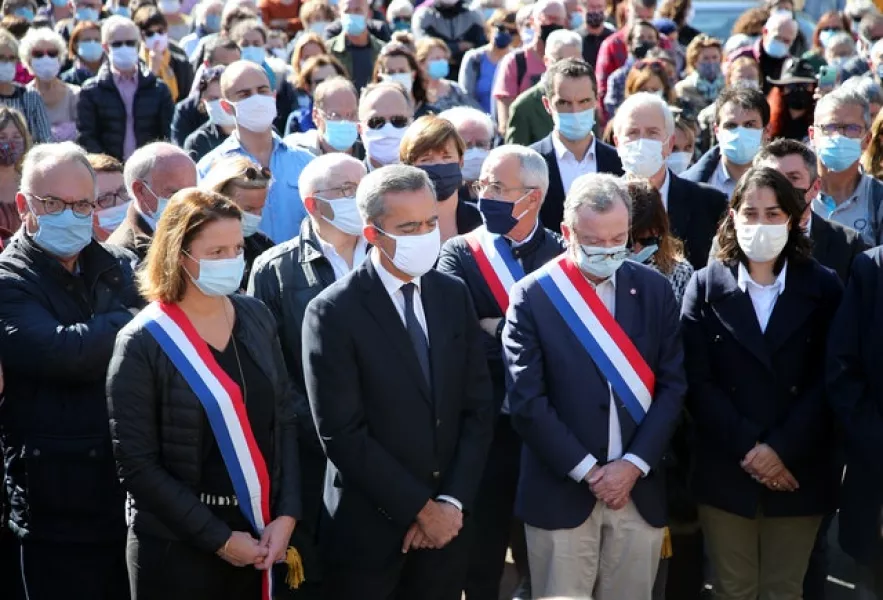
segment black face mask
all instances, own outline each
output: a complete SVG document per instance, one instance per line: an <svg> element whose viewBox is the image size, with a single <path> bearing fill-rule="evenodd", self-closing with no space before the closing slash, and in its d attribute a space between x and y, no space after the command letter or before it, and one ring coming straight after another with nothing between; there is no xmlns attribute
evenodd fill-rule
<svg viewBox="0 0 883 600"><path fill-rule="evenodd" d="M805 90L797 90L787 93L784 97L786 105L789 109L796 110L806 110L810 108L812 104L812 93Z"/></svg>
<svg viewBox="0 0 883 600"><path fill-rule="evenodd" d="M805 209L808 203L806 199L806 195L808 192L808 188L799 188L795 186L795 189L799 195L800 199L799 207L801 212Z"/></svg>
<svg viewBox="0 0 883 600"><path fill-rule="evenodd" d="M453 196L462 183L462 175L459 163L449 163L447 164L438 164L418 165L419 168L425 171L434 184L437 198L438 201L444 201Z"/></svg>
<svg viewBox="0 0 883 600"><path fill-rule="evenodd" d="M542 25L540 28L540 38L544 44L552 33L558 30L563 29L560 25L552 24Z"/></svg>
<svg viewBox="0 0 883 600"><path fill-rule="evenodd" d="M632 50L632 54L639 60L644 59L648 52L656 47L656 44L653 42L642 41L644 42L637 42Z"/></svg>

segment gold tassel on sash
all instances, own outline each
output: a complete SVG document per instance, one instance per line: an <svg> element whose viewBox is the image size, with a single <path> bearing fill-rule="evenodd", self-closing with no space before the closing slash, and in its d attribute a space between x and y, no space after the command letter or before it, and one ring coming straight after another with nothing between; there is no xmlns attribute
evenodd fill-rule
<svg viewBox="0 0 883 600"><path fill-rule="evenodd" d="M293 547L288 547L286 552L284 561L287 566L287 572L285 580L286 584L292 589L297 589L305 580L303 564L301 557L297 549Z"/></svg>
<svg viewBox="0 0 883 600"><path fill-rule="evenodd" d="M673 557L673 552L670 529L666 526L664 529L664 536L662 544L661 555L661 559L667 559Z"/></svg>

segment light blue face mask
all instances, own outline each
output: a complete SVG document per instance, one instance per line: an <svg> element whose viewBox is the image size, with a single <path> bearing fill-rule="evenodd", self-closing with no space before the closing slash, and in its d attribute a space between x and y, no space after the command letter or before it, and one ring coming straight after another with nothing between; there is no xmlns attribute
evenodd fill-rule
<svg viewBox="0 0 883 600"><path fill-rule="evenodd" d="M633 262L644 264L658 251L658 245L654 244L643 247L638 253L633 253L630 258Z"/></svg>
<svg viewBox="0 0 883 600"><path fill-rule="evenodd" d="M211 14L205 16L204 26L207 31L211 33L216 33L220 31L221 23L221 14Z"/></svg>
<svg viewBox="0 0 883 600"><path fill-rule="evenodd" d="M336 151L341 152L349 150L355 142L358 136L358 131L357 124L351 121L343 120L335 121L325 120L325 130L323 134L323 139Z"/></svg>
<svg viewBox="0 0 883 600"><path fill-rule="evenodd" d="M256 64L263 64L266 57L266 52L265 48L258 46L249 46L241 48L241 55L242 59Z"/></svg>
<svg viewBox="0 0 883 600"><path fill-rule="evenodd" d="M34 243L50 254L57 257L66 258L75 256L91 242L93 230L93 220L91 215L85 216L76 215L71 208L66 208L61 213L52 215L36 215L32 204L28 200L28 205L36 216L38 229L32 236Z"/></svg>
<svg viewBox="0 0 883 600"><path fill-rule="evenodd" d="M75 16L76 22L85 21L98 22L100 17L99 11L93 8L89 7L81 7L76 9Z"/></svg>
<svg viewBox="0 0 883 600"><path fill-rule="evenodd" d="M613 247L597 247L585 245L580 245L577 254L577 263L579 268L585 272L602 279L607 279L612 276L631 254L625 245Z"/></svg>
<svg viewBox="0 0 883 600"><path fill-rule="evenodd" d="M763 48L768 55L773 58L780 59L786 57L789 52L789 47L783 42L777 39L773 38L769 42L763 41Z"/></svg>
<svg viewBox="0 0 883 600"><path fill-rule="evenodd" d="M587 110L575 113L563 113L557 112L553 113L553 121L560 134L565 138L571 141L577 141L586 138L592 131L595 124L594 109L587 109Z"/></svg>
<svg viewBox="0 0 883 600"><path fill-rule="evenodd" d="M242 227L243 237L247 238L255 234L258 230L262 219L262 215L256 215L250 212L242 211Z"/></svg>
<svg viewBox="0 0 883 600"><path fill-rule="evenodd" d="M718 130L718 138L721 150L728 160L737 165L745 165L751 162L761 146L763 131L762 129L754 129L742 127L738 127L734 129L724 129L722 128Z"/></svg>
<svg viewBox="0 0 883 600"><path fill-rule="evenodd" d="M25 19L30 23L34 20L35 14L33 9L29 7L21 7L14 10L14 15L18 16Z"/></svg>
<svg viewBox="0 0 883 600"><path fill-rule="evenodd" d="M101 59L103 55L103 48L99 42L92 40L87 40L79 42L78 46L78 56L88 62L95 62Z"/></svg>
<svg viewBox="0 0 883 600"><path fill-rule="evenodd" d="M854 139L838 135L830 137L822 137L816 138L817 142L818 155L825 167L835 172L841 172L847 169L857 162L861 156L862 152L861 145L861 139Z"/></svg>
<svg viewBox="0 0 883 600"><path fill-rule="evenodd" d="M186 255L199 263L199 277L195 278L187 271L188 275L196 286L207 296L229 296L240 289L240 285L245 269L245 263L244 254L240 253L236 258L224 259L195 259L188 252L184 251Z"/></svg>
<svg viewBox="0 0 883 600"><path fill-rule="evenodd" d="M450 65L446 59L437 59L429 62L427 69L428 74L432 79L437 80L443 79L448 76L450 69Z"/></svg>
<svg viewBox="0 0 883 600"><path fill-rule="evenodd" d="M578 29L583 26L585 22L585 18L582 12L573 12L570 17L570 29L574 30Z"/></svg>
<svg viewBox="0 0 883 600"><path fill-rule="evenodd" d="M354 36L363 34L367 28L367 23L365 15L344 13L341 17L341 23L343 28L348 35Z"/></svg>
<svg viewBox="0 0 883 600"><path fill-rule="evenodd" d="M112 12L116 15L121 16L127 18L131 18L131 12L128 6L120 6L114 7Z"/></svg>
<svg viewBox="0 0 883 600"><path fill-rule="evenodd" d="M68 0L51 0L51 6L59 8L64 7L68 5L69 4Z"/></svg>

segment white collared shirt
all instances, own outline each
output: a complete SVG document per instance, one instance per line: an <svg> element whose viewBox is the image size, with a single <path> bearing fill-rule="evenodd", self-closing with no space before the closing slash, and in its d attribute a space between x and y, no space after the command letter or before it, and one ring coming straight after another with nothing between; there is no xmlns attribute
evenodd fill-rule
<svg viewBox="0 0 883 600"><path fill-rule="evenodd" d="M740 262L738 267L737 286L749 295L762 332L765 332L778 297L784 292L786 279L787 265L787 260L775 282L769 285L760 285L752 279L746 267Z"/></svg>
<svg viewBox="0 0 883 600"><path fill-rule="evenodd" d="M587 173L597 173L597 164L595 152L596 143L596 139L593 135L592 141L585 154L582 160L578 161L572 152L565 147L558 137L558 132L556 131L551 135L552 142L558 165L564 193L568 194L573 181L578 177Z"/></svg>
<svg viewBox="0 0 883 600"><path fill-rule="evenodd" d="M665 178L660 188L659 189L659 193L664 207L667 213L669 204L668 200L670 185L671 173L667 167L665 170Z"/></svg>
<svg viewBox="0 0 883 600"><path fill-rule="evenodd" d="M644 460L633 454L629 453L623 456L623 447L621 427L618 413L612 389L608 383L610 391L610 406L609 411L607 459L608 462L621 458L630 462L640 469L645 476L649 473L650 467ZM611 314L615 315L616 275L596 285L589 281L601 301ZM588 472L598 463L598 459L590 453L575 467L570 471L569 476L578 482L583 480Z"/></svg>
<svg viewBox="0 0 883 600"><path fill-rule="evenodd" d="M326 241L316 232L316 238L318 239L323 256L328 260L332 267L336 280L340 279L363 262L367 254L367 241L361 237L357 240L354 250L353 257L353 264L352 269L347 263L345 259L339 254L334 246Z"/></svg>
<svg viewBox="0 0 883 600"><path fill-rule="evenodd" d="M732 196L738 180L733 179L727 171L724 162L723 157L721 157L717 167L714 171L708 183L713 187L726 194L728 198Z"/></svg>

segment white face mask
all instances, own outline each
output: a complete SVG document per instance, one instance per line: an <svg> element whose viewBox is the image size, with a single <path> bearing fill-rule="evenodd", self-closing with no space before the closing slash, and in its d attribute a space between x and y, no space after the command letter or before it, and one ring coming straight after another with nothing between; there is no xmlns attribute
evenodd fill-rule
<svg viewBox="0 0 883 600"><path fill-rule="evenodd" d="M617 149L624 171L644 178L648 178L658 173L665 163L662 154L663 142L656 140L643 138L622 144Z"/></svg>
<svg viewBox="0 0 883 600"><path fill-rule="evenodd" d="M321 201L325 202L331 206L333 213L333 218L329 219L322 215L322 219L347 235L356 236L360 235L363 229L363 222L358 210L355 196L335 199L329 199L317 198Z"/></svg>
<svg viewBox="0 0 883 600"><path fill-rule="evenodd" d="M253 132L260 133L269 130L277 115L276 101L274 97L260 94L256 94L236 103L231 103L235 108L235 120L238 126Z"/></svg>
<svg viewBox="0 0 883 600"><path fill-rule="evenodd" d="M413 89L414 77L413 73L395 73L393 74L384 74L380 77L385 81L392 81L401 84L409 93Z"/></svg>
<svg viewBox="0 0 883 600"><path fill-rule="evenodd" d="M60 70L60 60L56 57L44 56L32 60L31 67L36 77L42 80L50 80L56 78Z"/></svg>
<svg viewBox="0 0 883 600"><path fill-rule="evenodd" d="M437 260L440 249L440 231L438 226L428 233L417 235L392 236L374 225L377 230L396 242L396 248L394 257L390 257L378 244L378 249L386 255L399 270L413 277L419 277L431 270Z"/></svg>
<svg viewBox="0 0 883 600"><path fill-rule="evenodd" d="M167 34L161 33L155 33L145 38L145 43L149 49L155 52L164 52L168 47L169 40Z"/></svg>
<svg viewBox="0 0 883 600"><path fill-rule="evenodd" d="M15 76L16 68L15 63L7 62L2 62L0 65L0 82L7 83L13 81Z"/></svg>
<svg viewBox="0 0 883 600"><path fill-rule="evenodd" d="M235 117L227 112L221 107L220 100L216 100L212 101L206 102L204 104L208 116L211 123L220 126L234 126L236 122Z"/></svg>
<svg viewBox="0 0 883 600"><path fill-rule="evenodd" d="M125 218L131 201L116 206L100 210L95 213L97 217L99 226L106 231L111 232L115 231Z"/></svg>
<svg viewBox="0 0 883 600"><path fill-rule="evenodd" d="M179 13L181 9L181 2L178 0L160 0L158 3L158 7L164 15L175 14Z"/></svg>
<svg viewBox="0 0 883 600"><path fill-rule="evenodd" d="M388 122L383 127L375 130L363 125L361 137L366 150L367 155L382 165L387 165L399 162L399 148L402 139L407 128L405 127L398 129Z"/></svg>
<svg viewBox="0 0 883 600"><path fill-rule="evenodd" d="M780 254L788 241L789 233L789 224L735 224L737 241L740 247L749 260L756 262L763 263L775 260Z"/></svg>
<svg viewBox="0 0 883 600"><path fill-rule="evenodd" d="M464 156L464 164L462 170L462 176L464 181L477 181L480 177L481 168L490 151L480 148L470 148L465 151Z"/></svg>
<svg viewBox="0 0 883 600"><path fill-rule="evenodd" d="M136 67L138 62L137 48L126 46L122 46L118 48L110 48L110 58L113 66L122 71L127 71Z"/></svg>
<svg viewBox="0 0 883 600"><path fill-rule="evenodd" d="M667 166L677 175L679 175L689 167L693 157L693 154L688 152L672 152L666 160Z"/></svg>

